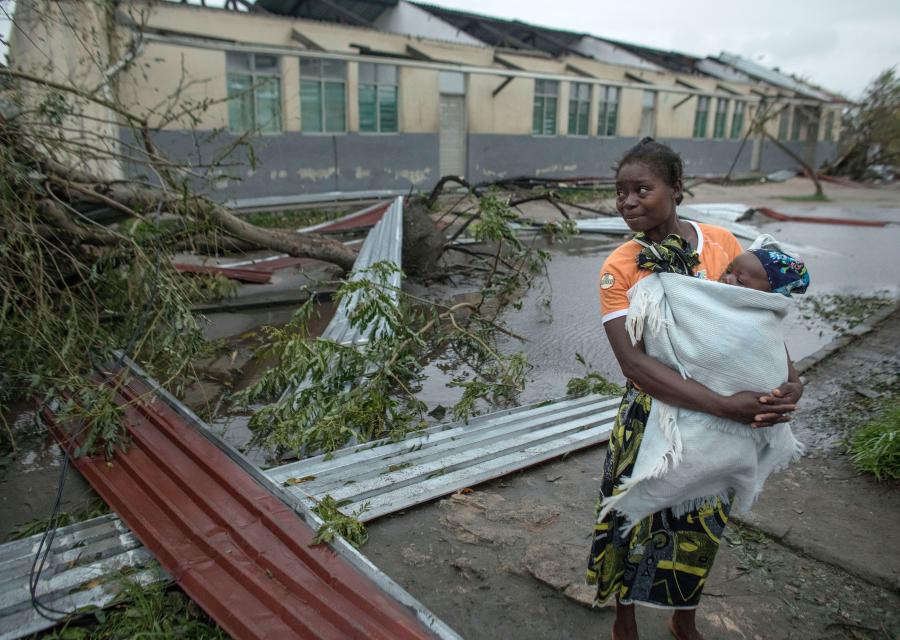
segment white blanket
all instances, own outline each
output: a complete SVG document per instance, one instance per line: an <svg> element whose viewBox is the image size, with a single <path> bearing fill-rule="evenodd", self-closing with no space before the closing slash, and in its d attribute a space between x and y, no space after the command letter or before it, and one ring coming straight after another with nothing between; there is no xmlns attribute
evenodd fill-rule
<svg viewBox="0 0 900 640"><path fill-rule="evenodd" d="M641 279L629 292L630 303L626 326L633 343L643 338L645 353L724 396L748 389L768 393L788 379L788 369L782 323L791 301L785 296L664 272ZM677 408L654 399L631 477L622 479L619 493L603 500L600 520L613 508L625 517L625 530L641 519L668 506L679 516L717 498L727 502L733 493L742 512L748 510L771 472L783 468L803 452L786 423L762 429L699 412Z"/></svg>

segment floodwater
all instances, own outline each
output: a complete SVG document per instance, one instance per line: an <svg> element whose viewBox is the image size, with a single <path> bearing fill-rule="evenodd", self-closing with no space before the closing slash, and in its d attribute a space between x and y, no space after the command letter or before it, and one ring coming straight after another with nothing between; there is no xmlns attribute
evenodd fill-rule
<svg viewBox="0 0 900 640"><path fill-rule="evenodd" d="M584 375L585 369L575 358L578 353L597 371L612 381L622 383L624 379L607 342L600 320L597 281L602 261L624 238L599 235L584 235L565 245L547 246L552 255L545 286L538 283L525 294L521 311L510 310L503 318L511 331L528 339L526 343L504 337L502 347L505 353L524 351L533 367L527 387L519 399L524 403L565 396L566 383L571 377ZM816 352L840 334L832 325L852 309L834 308L835 318L825 319L812 314L811 298L825 295L900 298L900 224L877 228L790 222L769 222L764 217L748 221L761 231L800 248L811 275L811 286L807 296L795 296L795 304L786 321L786 343L793 359L797 361ZM459 394L442 388L447 377L434 367L433 377L423 390L424 399L431 404L452 404ZM873 207L871 211L855 211L853 217L900 221L900 208ZM810 214L808 207L779 206L779 211L793 215ZM823 207L814 214L838 217L847 214L836 207Z"/></svg>

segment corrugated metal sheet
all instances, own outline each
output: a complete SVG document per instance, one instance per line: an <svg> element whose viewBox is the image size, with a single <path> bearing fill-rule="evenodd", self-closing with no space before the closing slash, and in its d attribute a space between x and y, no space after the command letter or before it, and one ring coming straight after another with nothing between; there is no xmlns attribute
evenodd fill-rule
<svg viewBox="0 0 900 640"><path fill-rule="evenodd" d="M398 199L394 197L392 201L378 203L336 219L303 228L297 229L297 233L320 233L324 234L371 227L378 223L388 209Z"/></svg>
<svg viewBox="0 0 900 640"><path fill-rule="evenodd" d="M456 423L434 427L422 435L394 443L386 441L371 443L300 461L269 470L267 475L310 504L317 498L329 495L340 501L349 501L343 509L350 514L366 506L359 519L365 522L588 446L607 441L619 402L618 398L592 396L551 403L541 403L471 419L469 424Z"/></svg>
<svg viewBox="0 0 900 640"><path fill-rule="evenodd" d="M242 268L242 269L272 273L277 270L309 264L316 262L316 260L309 258L294 257L286 254L273 255L262 258L251 259L218 265L225 269L229 269Z"/></svg>
<svg viewBox="0 0 900 640"><path fill-rule="evenodd" d="M254 284L264 284L269 282L272 276L271 272L229 267L174 263L175 269L181 272L214 275L220 275L237 281Z"/></svg>
<svg viewBox="0 0 900 640"><path fill-rule="evenodd" d="M62 528L58 531L36 590L41 603L58 611L70 611L90 606L101 608L114 600L122 590L121 571L129 570L128 580L141 585L170 579L155 561L152 555L115 515L111 514ZM0 639L23 637L54 625L31 607L29 585L29 573L42 536L38 535L21 540L10 542L0 547Z"/></svg>
<svg viewBox="0 0 900 640"><path fill-rule="evenodd" d="M403 604L327 545L312 546L316 523L304 506L271 482L239 454L205 428L203 424L173 398L147 382L138 369L118 390L116 401L122 405L131 441L128 453L118 455L111 466L101 458L78 457L73 462L106 502L110 504L190 597L235 638L413 638L452 637L423 622L434 618L420 605L411 608L409 594ZM58 425L49 409L44 415L56 437L69 449L75 449L82 425Z"/></svg>
<svg viewBox="0 0 900 640"><path fill-rule="evenodd" d="M536 404L472 418L468 425L457 423L434 426L418 436L399 442L381 441L347 448L336 452L328 459L323 455L265 471L265 475L285 491L308 504L312 495L320 498L327 494L352 500L343 510L351 512L368 500L370 508L359 517L364 522L438 497L607 440L619 399L594 397ZM66 609L66 589L86 584L109 572L101 562L116 568L140 568L151 556L116 516L105 516L59 529L48 569L38 591L52 606L59 599L59 608ZM18 637L52 625L31 609L27 588L27 573L40 536L0 546L0 638ZM114 584L77 591L78 604L102 606L110 601L118 585ZM53 589L48 583L54 580L63 587Z"/></svg>
<svg viewBox="0 0 900 640"><path fill-rule="evenodd" d="M752 213L751 208L744 204L738 203L692 203L688 205L679 206L679 213L684 216L689 211L697 211L711 219L715 219L724 222L734 222Z"/></svg>
<svg viewBox="0 0 900 640"><path fill-rule="evenodd" d="M735 212L730 208L741 205L725 205L707 204L705 205L687 205L678 207L678 213L681 217L703 223L718 225L728 230L737 237L750 240L755 239L760 233L756 228L735 222L729 219ZM616 217L575 220L576 226L581 233L599 233L619 235L627 235L633 233L621 218Z"/></svg>
<svg viewBox="0 0 900 640"><path fill-rule="evenodd" d="M373 275L361 273L377 262L385 261L394 263L399 268L402 264L403 197L397 197L387 208L381 219L369 233L357 257L350 277L350 281L358 281L364 278L371 279ZM342 301L321 337L343 344L352 345L364 344L368 339L369 327L350 327L349 312L357 303L359 296L355 294ZM401 283L401 276L399 270L382 283L392 289L389 295L396 300ZM381 326L376 330L383 331L385 327Z"/></svg>
<svg viewBox="0 0 900 640"><path fill-rule="evenodd" d="M361 200L387 199L406 194L409 190L395 189L387 189L383 190L349 191L340 191L306 194L299 194L287 196L269 196L229 200L223 204L227 207L241 211L264 210L280 207L288 207L296 205Z"/></svg>

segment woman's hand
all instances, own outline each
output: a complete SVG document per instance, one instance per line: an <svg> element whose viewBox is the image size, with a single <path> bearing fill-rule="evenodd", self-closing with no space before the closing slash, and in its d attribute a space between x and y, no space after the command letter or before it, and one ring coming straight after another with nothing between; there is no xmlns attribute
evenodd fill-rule
<svg viewBox="0 0 900 640"><path fill-rule="evenodd" d="M781 393L785 385L773 391L773 396L760 396L758 392L746 391L739 392L724 398L718 415L725 418L748 424L753 428L767 427L790 420L789 414L797 408L795 402L788 402L785 396L775 396L776 392ZM764 398L773 399L775 402L763 402ZM789 385L795 383L785 383Z"/></svg>
<svg viewBox="0 0 900 640"><path fill-rule="evenodd" d="M751 426L755 428L759 427L770 426L778 422L786 421L787 418L783 419L777 419L783 417L783 412L781 408L791 406L795 408L803 393L804 385L798 380L793 381L788 381L772 391L771 395L764 395L759 397L759 402L769 407L765 412L760 414Z"/></svg>

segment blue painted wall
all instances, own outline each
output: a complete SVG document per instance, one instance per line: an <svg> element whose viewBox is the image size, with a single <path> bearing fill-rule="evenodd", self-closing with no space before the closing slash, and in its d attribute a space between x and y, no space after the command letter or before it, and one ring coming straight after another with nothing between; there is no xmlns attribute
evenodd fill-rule
<svg viewBox="0 0 900 640"><path fill-rule="evenodd" d="M299 133L257 136L249 140L257 166L251 169L249 148L238 146L229 158L236 166L223 166L205 180L196 180L195 188L219 200L382 189L427 190L439 179L438 134L414 134L364 135L352 133L337 135L306 135ZM467 178L475 183L519 176L558 177L613 176L615 162L639 139L556 136L470 134L467 139ZM735 173L750 171L752 142L741 147L741 140L662 139L682 155L687 175L724 175L736 158ZM189 162L202 175L208 172L201 166L209 163L238 139L233 134L178 131L163 131L155 134L155 142L168 157ZM765 142L762 151L762 172L767 173L781 169L798 169L796 162L770 142ZM837 152L835 143L818 143L816 150L817 165L829 159ZM805 142L786 143L802 157ZM135 164L131 173L139 175L147 170ZM128 137L123 140L134 145L134 140Z"/></svg>

